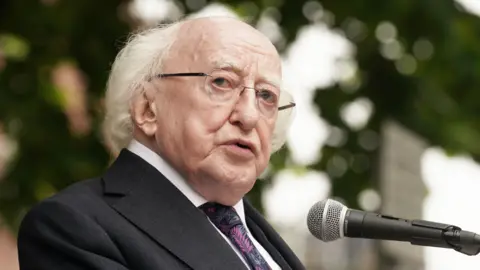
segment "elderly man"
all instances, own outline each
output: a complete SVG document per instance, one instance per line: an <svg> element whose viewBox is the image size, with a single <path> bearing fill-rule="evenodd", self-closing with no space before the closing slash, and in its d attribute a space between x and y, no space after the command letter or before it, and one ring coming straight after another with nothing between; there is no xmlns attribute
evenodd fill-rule
<svg viewBox="0 0 480 270"><path fill-rule="evenodd" d="M257 178L267 167L271 153L279 149L284 141L284 131L294 104L289 94L281 90L281 60L276 50L266 37L245 23L231 18L203 18L183 21L163 28L156 28L135 35L120 53L113 66L107 89L105 131L109 144L119 155L103 176L78 183L35 206L23 220L18 239L20 268L24 270L33 269L168 269L303 269L302 264L281 238L259 213L243 198L252 188Z"/></svg>

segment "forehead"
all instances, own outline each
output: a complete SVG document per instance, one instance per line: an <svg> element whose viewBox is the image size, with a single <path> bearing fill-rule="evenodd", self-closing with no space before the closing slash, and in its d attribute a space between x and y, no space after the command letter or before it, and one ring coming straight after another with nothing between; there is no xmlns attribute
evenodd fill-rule
<svg viewBox="0 0 480 270"><path fill-rule="evenodd" d="M188 68L207 72L207 69L222 68L228 66L247 73L254 71L260 74L268 74L269 77L276 76L281 77L281 61L276 49L266 37L255 29L245 23L228 19L221 21L211 20L199 21L185 25L181 31L177 43L173 49L177 51L177 61Z"/></svg>

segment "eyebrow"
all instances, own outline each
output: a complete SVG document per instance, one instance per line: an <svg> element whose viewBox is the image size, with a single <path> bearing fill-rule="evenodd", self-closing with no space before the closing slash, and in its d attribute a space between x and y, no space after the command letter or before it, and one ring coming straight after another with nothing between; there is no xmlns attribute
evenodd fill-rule
<svg viewBox="0 0 480 270"><path fill-rule="evenodd" d="M216 59L212 61L214 68L219 69L231 69L235 71L237 73L241 73L243 70L238 62L231 59L223 58L219 58L221 59ZM278 76L271 74L273 73L268 73L260 72L260 76L261 80L279 89L280 91L282 88L282 81Z"/></svg>

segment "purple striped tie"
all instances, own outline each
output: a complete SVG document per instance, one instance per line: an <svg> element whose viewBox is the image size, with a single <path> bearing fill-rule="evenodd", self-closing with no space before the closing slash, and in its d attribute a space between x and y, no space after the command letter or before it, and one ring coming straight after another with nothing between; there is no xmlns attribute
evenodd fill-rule
<svg viewBox="0 0 480 270"><path fill-rule="evenodd" d="M204 211L211 221L238 249L252 270L269 270L271 269L265 260L253 244L250 238L248 237L246 229L237 213L233 207L222 205L221 204L208 202L198 207Z"/></svg>

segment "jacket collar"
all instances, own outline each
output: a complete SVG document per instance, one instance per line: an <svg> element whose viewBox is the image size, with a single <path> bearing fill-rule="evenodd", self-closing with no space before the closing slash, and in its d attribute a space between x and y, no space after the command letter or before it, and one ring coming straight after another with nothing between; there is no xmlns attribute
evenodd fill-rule
<svg viewBox="0 0 480 270"><path fill-rule="evenodd" d="M298 258L278 234L256 209L246 200L244 200L244 205L247 223L247 224L256 240L260 243L281 268L283 270L304 270L305 268Z"/></svg>
<svg viewBox="0 0 480 270"><path fill-rule="evenodd" d="M169 181L186 197L191 201L194 206L198 207L202 205L208 201L199 194L189 185L184 177L176 170L163 158L158 154L153 151L138 141L133 139L130 143L127 149L131 152L140 157L154 167ZM233 206L236 211L239 215L243 223L246 224L245 214L243 200L241 200Z"/></svg>
<svg viewBox="0 0 480 270"><path fill-rule="evenodd" d="M197 208L156 169L136 155L124 149L103 177L104 185L104 193L107 198L107 202L118 212L187 264L193 269L223 269L227 264L232 269L245 269L245 266L235 253L209 222L206 216Z"/></svg>

